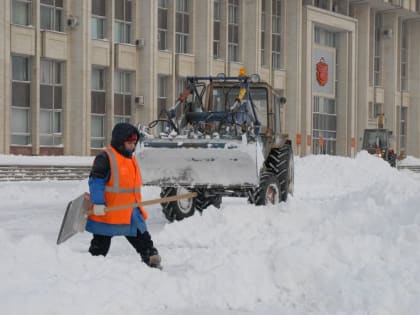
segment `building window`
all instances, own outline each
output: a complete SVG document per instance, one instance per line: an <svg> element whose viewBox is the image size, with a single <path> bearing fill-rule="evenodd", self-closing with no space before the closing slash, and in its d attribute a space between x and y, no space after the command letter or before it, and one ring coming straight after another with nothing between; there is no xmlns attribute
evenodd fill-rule
<svg viewBox="0 0 420 315"><path fill-rule="evenodd" d="M51 30L61 32L63 31L63 0L40 0L40 13L41 17L40 22L40 26L42 30Z"/></svg>
<svg viewBox="0 0 420 315"><path fill-rule="evenodd" d="M31 144L31 136L30 132L31 128L30 101L30 58L18 56L12 56L12 98L11 129L11 145L27 145Z"/></svg>
<svg viewBox="0 0 420 315"><path fill-rule="evenodd" d="M315 43L324 46L336 48L336 33L327 30L316 26L315 28L314 35L314 39Z"/></svg>
<svg viewBox="0 0 420 315"><path fill-rule="evenodd" d="M177 6L176 11L176 53L189 53L190 45L189 40L190 42L190 30L189 26L190 22L190 4L189 0L177 0L176 2Z"/></svg>
<svg viewBox="0 0 420 315"><path fill-rule="evenodd" d="M216 60L217 59L221 57L220 53L221 35L221 0L214 0L213 21L213 56Z"/></svg>
<svg viewBox="0 0 420 315"><path fill-rule="evenodd" d="M168 28L168 4L167 0L159 0L158 7L158 44L159 50L168 50L167 40Z"/></svg>
<svg viewBox="0 0 420 315"><path fill-rule="evenodd" d="M179 76L176 80L176 88L177 96L181 95L184 90L187 86L187 82L186 78L180 77Z"/></svg>
<svg viewBox="0 0 420 315"><path fill-rule="evenodd" d="M281 67L280 51L281 49L281 0L273 0L272 3L272 65L273 69L280 69Z"/></svg>
<svg viewBox="0 0 420 315"><path fill-rule="evenodd" d="M239 17L239 0L229 0L228 9L228 60L230 61L239 62L239 22L240 24Z"/></svg>
<svg viewBox="0 0 420 315"><path fill-rule="evenodd" d="M132 13L132 0L115 0L115 10L114 37L114 41L118 43L131 43L131 35Z"/></svg>
<svg viewBox="0 0 420 315"><path fill-rule="evenodd" d="M317 7L327 10L329 10L329 0L315 0L314 6L315 5Z"/></svg>
<svg viewBox="0 0 420 315"><path fill-rule="evenodd" d="M382 82L381 73L382 64L381 63L381 32L383 27L383 23L382 14L378 13L375 16L375 35L374 56L374 86L380 86Z"/></svg>
<svg viewBox="0 0 420 315"><path fill-rule="evenodd" d="M313 154L325 154L336 155L336 136L337 130L336 103L334 99L324 98L326 97L314 96L313 121Z"/></svg>
<svg viewBox="0 0 420 315"><path fill-rule="evenodd" d="M92 0L92 7L91 30L91 35L92 39L102 39L106 38L106 7L105 0Z"/></svg>
<svg viewBox="0 0 420 315"><path fill-rule="evenodd" d="M375 103L369 102L369 111L368 116L369 120L374 121L372 120L377 120L379 114L383 113L383 104L379 103Z"/></svg>
<svg viewBox="0 0 420 315"><path fill-rule="evenodd" d="M407 118L408 108L403 106L402 108L400 107L399 107L401 110L400 116L401 114L400 131L400 151L406 152L407 138Z"/></svg>
<svg viewBox="0 0 420 315"><path fill-rule="evenodd" d="M266 14L267 0L262 0L261 5L262 5L261 10L261 45L260 50L261 60L261 64L262 66L266 65L265 48L265 32L266 18Z"/></svg>
<svg viewBox="0 0 420 315"><path fill-rule="evenodd" d="M401 91L408 91L408 38L408 33L407 24L408 23L404 22L401 25L401 63L400 67L401 77Z"/></svg>
<svg viewBox="0 0 420 315"><path fill-rule="evenodd" d="M13 24L22 25L31 25L32 19L32 0L13 0L12 3L12 22Z"/></svg>
<svg viewBox="0 0 420 315"><path fill-rule="evenodd" d="M117 123L121 122L125 122L129 123L131 116L131 101L132 97L131 88L131 73L124 71L116 71L114 76L114 122Z"/></svg>
<svg viewBox="0 0 420 315"><path fill-rule="evenodd" d="M91 96L91 148L103 148L105 145L105 115L106 113L105 108L106 88L106 84L105 69L93 67L92 69Z"/></svg>
<svg viewBox="0 0 420 315"><path fill-rule="evenodd" d="M41 60L40 89L40 145L52 146L61 145L62 143L62 67L61 63L50 60Z"/></svg>

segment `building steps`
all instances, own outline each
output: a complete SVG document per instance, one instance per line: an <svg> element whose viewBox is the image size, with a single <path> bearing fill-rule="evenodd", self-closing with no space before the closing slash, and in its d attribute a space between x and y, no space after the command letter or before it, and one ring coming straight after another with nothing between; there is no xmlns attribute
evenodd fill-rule
<svg viewBox="0 0 420 315"><path fill-rule="evenodd" d="M409 170L413 172L420 173L420 165L400 165L396 167L400 170L404 170L403 169Z"/></svg>
<svg viewBox="0 0 420 315"><path fill-rule="evenodd" d="M0 165L0 182L11 181L34 181L57 180L82 180L88 178L91 167L90 165L70 165L72 166L64 165Z"/></svg>

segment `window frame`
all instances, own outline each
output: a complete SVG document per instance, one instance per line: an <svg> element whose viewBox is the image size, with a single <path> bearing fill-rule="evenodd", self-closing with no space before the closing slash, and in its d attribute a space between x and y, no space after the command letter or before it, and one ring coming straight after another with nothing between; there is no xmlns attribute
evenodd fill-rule
<svg viewBox="0 0 420 315"><path fill-rule="evenodd" d="M32 24L32 9L33 5L32 0L12 0L11 7L11 21L13 25L18 25L31 26ZM15 13L17 13L17 7L15 7L19 4L24 5L26 5L25 10L25 18L24 16L25 21L24 23L20 23L15 17Z"/></svg>
<svg viewBox="0 0 420 315"><path fill-rule="evenodd" d="M272 0L272 44L272 68L276 70L280 70L282 65L281 58L281 49L282 47L281 42L282 38L281 34L282 30L282 0Z"/></svg>
<svg viewBox="0 0 420 315"><path fill-rule="evenodd" d="M167 0L159 0L158 7L158 49L160 50L164 50L164 51L168 50L168 22L169 10Z"/></svg>
<svg viewBox="0 0 420 315"><path fill-rule="evenodd" d="M221 57L221 26L222 20L221 16L222 2L221 0L214 0L213 3L214 7L213 8L213 58L216 59L220 59Z"/></svg>
<svg viewBox="0 0 420 315"><path fill-rule="evenodd" d="M106 123L106 106L105 102L106 96L106 77L107 73L106 68L93 66L92 68L91 79L91 100L96 96L102 96L104 101L102 108L104 110L96 110L96 106L95 109L92 103L91 105L91 131L90 142L91 148L96 149L102 149L105 145ZM99 132L94 137L93 133L95 124L94 125L95 120L100 120L101 127ZM99 82L99 85L94 84L95 80ZM95 78L96 74L98 74L98 78Z"/></svg>
<svg viewBox="0 0 420 315"><path fill-rule="evenodd" d="M48 31L63 32L64 30L63 16L64 9L64 5L60 6L56 6L58 1L62 2L62 0L51 0L55 3L51 4L42 3L42 0L40 2L40 29L44 31ZM48 9L50 14L49 18L51 18L50 23L51 23L50 27L46 27L42 25L43 23L43 9ZM59 20L57 23L57 17L60 16ZM59 13L58 15L56 14Z"/></svg>
<svg viewBox="0 0 420 315"><path fill-rule="evenodd" d="M239 62L240 58L239 54L240 50L240 3L238 0L229 0L228 5L228 60L232 62Z"/></svg>
<svg viewBox="0 0 420 315"><path fill-rule="evenodd" d="M400 151L405 152L406 152L407 144L407 135L408 111L408 107L406 106L397 106L400 111Z"/></svg>
<svg viewBox="0 0 420 315"><path fill-rule="evenodd" d="M409 77L408 73L409 65L409 50L408 27L407 22L402 21L401 26L400 60L400 91L403 92L407 92L408 90L408 81Z"/></svg>
<svg viewBox="0 0 420 315"><path fill-rule="evenodd" d="M12 146L28 146L32 145L31 128L31 120L32 122L31 113L31 58L26 56L18 55L11 55L12 76L11 85L12 90L11 115L11 133L10 138ZM27 89L27 106L17 105L14 104L14 91L16 85L25 85ZM17 58L24 60L25 64L25 71L24 78L18 78L15 76L14 65ZM17 117L16 113L24 111L26 123L24 123L24 130L15 130L15 128L20 125L13 121ZM20 141L16 141L14 140L20 138L23 140L21 144Z"/></svg>
<svg viewBox="0 0 420 315"><path fill-rule="evenodd" d="M120 122L130 122L132 114L131 106L132 102L132 80L133 76L132 72L128 71L118 70L114 72L114 119L115 123ZM117 108L117 99L120 95L122 98L122 108ZM123 113L119 113L120 110Z"/></svg>
<svg viewBox="0 0 420 315"><path fill-rule="evenodd" d="M116 17L114 19L114 42L119 43L132 44L132 24L133 18L131 14L128 18L127 12L132 12L132 4L133 4L132 0L115 0L114 7L116 12L117 1L122 1L123 5L123 20ZM127 5L130 5L130 10L127 9ZM117 32L118 29L121 32Z"/></svg>
<svg viewBox="0 0 420 315"><path fill-rule="evenodd" d="M176 44L175 50L177 54L187 54L191 52L191 42L190 44L191 36L190 28L191 22L191 2L188 0L176 0L175 25L175 32Z"/></svg>
<svg viewBox="0 0 420 315"><path fill-rule="evenodd" d="M63 144L62 140L63 134L62 130L63 122L63 108L62 104L63 98L63 78L62 73L63 63L55 60L47 59L41 59L40 63L41 73L44 73L43 65L49 64L50 79L46 81L43 80L43 76L40 77L40 119L42 119L43 114L48 114L48 132L42 132L42 127L46 127L46 123L40 123L41 127L40 132L40 146L59 146ZM51 99L51 108L43 106L42 97L42 87L50 87L52 92ZM43 143L47 138L51 139L51 143ZM57 94L59 90L59 96L61 96L61 100L58 100ZM58 101L61 104L57 104Z"/></svg>
<svg viewBox="0 0 420 315"><path fill-rule="evenodd" d="M381 34L383 26L383 15L376 11L374 21L374 43L373 50L374 48L373 67L373 86L381 86L382 84L382 34Z"/></svg>
<svg viewBox="0 0 420 315"><path fill-rule="evenodd" d="M266 52L265 45L266 41L265 37L266 35L266 16L267 0L261 0L261 22L260 29L261 27L260 34L261 37L260 46L261 66L265 66L267 65L266 56L265 57Z"/></svg>
<svg viewBox="0 0 420 315"><path fill-rule="evenodd" d="M105 15L101 15L98 13L94 13L94 1L99 1L97 0L92 0L92 5L91 26L91 37L92 39L101 40L106 39L107 31L106 27L107 27L106 7L106 3L105 0L99 0L103 6L103 14ZM101 27L102 31L98 33L98 31Z"/></svg>
<svg viewBox="0 0 420 315"><path fill-rule="evenodd" d="M313 154L324 154L337 155L337 103L335 99L314 95L313 99L312 122L312 146ZM320 140L321 136L323 140L322 148L320 145Z"/></svg>

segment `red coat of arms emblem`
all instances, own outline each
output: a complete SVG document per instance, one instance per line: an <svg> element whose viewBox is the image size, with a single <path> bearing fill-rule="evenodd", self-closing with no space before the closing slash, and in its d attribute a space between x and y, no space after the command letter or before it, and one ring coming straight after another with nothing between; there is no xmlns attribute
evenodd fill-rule
<svg viewBox="0 0 420 315"><path fill-rule="evenodd" d="M316 78L319 84L319 85L324 86L327 84L328 80L328 65L325 61L324 57L321 57L317 64L316 65Z"/></svg>

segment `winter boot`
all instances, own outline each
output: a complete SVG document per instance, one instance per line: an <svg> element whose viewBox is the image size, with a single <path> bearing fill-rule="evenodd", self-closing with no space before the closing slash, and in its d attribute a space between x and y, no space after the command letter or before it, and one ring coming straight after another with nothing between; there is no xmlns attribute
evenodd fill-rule
<svg viewBox="0 0 420 315"><path fill-rule="evenodd" d="M152 248L148 250L146 255L142 255L142 259L144 263L146 263L149 267L154 268L162 269L161 262L161 257L158 252L156 248L152 247Z"/></svg>

